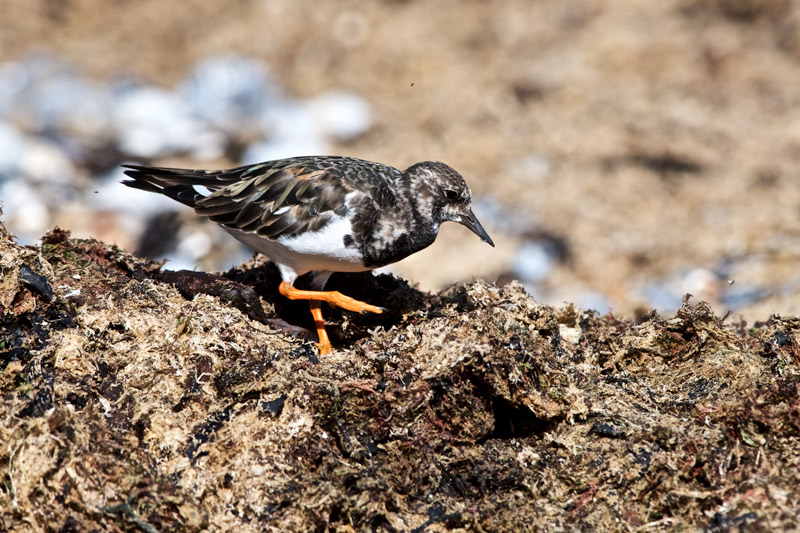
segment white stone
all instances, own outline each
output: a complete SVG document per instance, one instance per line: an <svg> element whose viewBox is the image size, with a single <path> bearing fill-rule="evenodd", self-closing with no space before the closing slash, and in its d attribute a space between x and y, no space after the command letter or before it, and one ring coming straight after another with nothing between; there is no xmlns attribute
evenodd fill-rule
<svg viewBox="0 0 800 533"><path fill-rule="evenodd" d="M368 102L354 92L342 90L329 90L315 97L308 103L311 113L318 122L322 132L338 140L348 141L366 133L373 124L373 116L372 109Z"/></svg>

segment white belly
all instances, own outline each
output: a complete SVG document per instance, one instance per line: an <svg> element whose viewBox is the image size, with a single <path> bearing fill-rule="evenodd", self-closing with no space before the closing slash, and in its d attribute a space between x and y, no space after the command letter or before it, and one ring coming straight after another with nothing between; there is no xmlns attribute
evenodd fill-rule
<svg viewBox="0 0 800 533"><path fill-rule="evenodd" d="M344 236L352 233L351 223L343 217L331 222L319 231L307 232L295 237L281 237L275 241L252 233L230 228L224 228L233 236L251 248L263 254L274 262L289 268L299 276L311 271L355 272L370 270L364 266L360 251L355 247L344 247Z"/></svg>

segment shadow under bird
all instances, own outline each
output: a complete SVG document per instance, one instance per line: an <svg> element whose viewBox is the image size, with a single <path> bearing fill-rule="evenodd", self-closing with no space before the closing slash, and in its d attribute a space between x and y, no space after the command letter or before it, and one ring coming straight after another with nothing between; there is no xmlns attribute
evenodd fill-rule
<svg viewBox="0 0 800 533"><path fill-rule="evenodd" d="M282 277L279 292L289 299L308 300L318 335L319 353L326 354L332 350L321 312L322 301L350 311L382 313L383 309L354 299L336 291L323 291L332 272L356 272L370 270L396 262L432 244L442 223L450 220L464 225L492 247L493 242L472 211L470 189L460 174L443 162L419 162L403 171L386 165L353 158L330 156L310 156L277 160L225 170L194 170L127 165L125 185L147 191L161 193L194 209L197 214L216 222L237 239L277 264ZM294 288L295 279L309 272L313 272L312 291Z"/></svg>

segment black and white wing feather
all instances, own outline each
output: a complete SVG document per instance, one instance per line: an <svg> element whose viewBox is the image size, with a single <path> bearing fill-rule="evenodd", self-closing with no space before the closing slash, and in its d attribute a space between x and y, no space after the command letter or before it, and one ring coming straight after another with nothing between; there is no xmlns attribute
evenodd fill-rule
<svg viewBox="0 0 800 533"><path fill-rule="evenodd" d="M163 194L193 208L197 213L225 226L271 239L295 236L305 232L319 230L333 218L347 214L346 196L355 189L346 182L341 174L318 163L316 158L296 158L220 171L190 170L129 165L125 173L132 179L122 182L134 188Z"/></svg>

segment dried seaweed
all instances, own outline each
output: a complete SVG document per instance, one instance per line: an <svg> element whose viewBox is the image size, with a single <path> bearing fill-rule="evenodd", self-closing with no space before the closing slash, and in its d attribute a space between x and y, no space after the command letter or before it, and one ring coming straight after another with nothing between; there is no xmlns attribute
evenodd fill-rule
<svg viewBox="0 0 800 533"><path fill-rule="evenodd" d="M332 280L337 289L390 306L394 312L378 318L331 311L336 352L317 358L310 343L288 333L285 323L303 324L305 313L276 294L277 274L270 265L250 264L221 276L171 273L98 241L75 240L56 229L37 247L21 247L0 232L0 267L3 273L0 306L0 389L3 399L0 427L0 528L8 530L131 531L269 530L480 531L635 529L775 530L792 528L797 517L800 449L800 374L797 369L799 320L775 316L751 325L720 319L704 304L687 302L673 318L648 315L639 323L568 307L557 309L539 305L515 283L501 288L477 281L429 296L390 276L342 275Z"/></svg>

